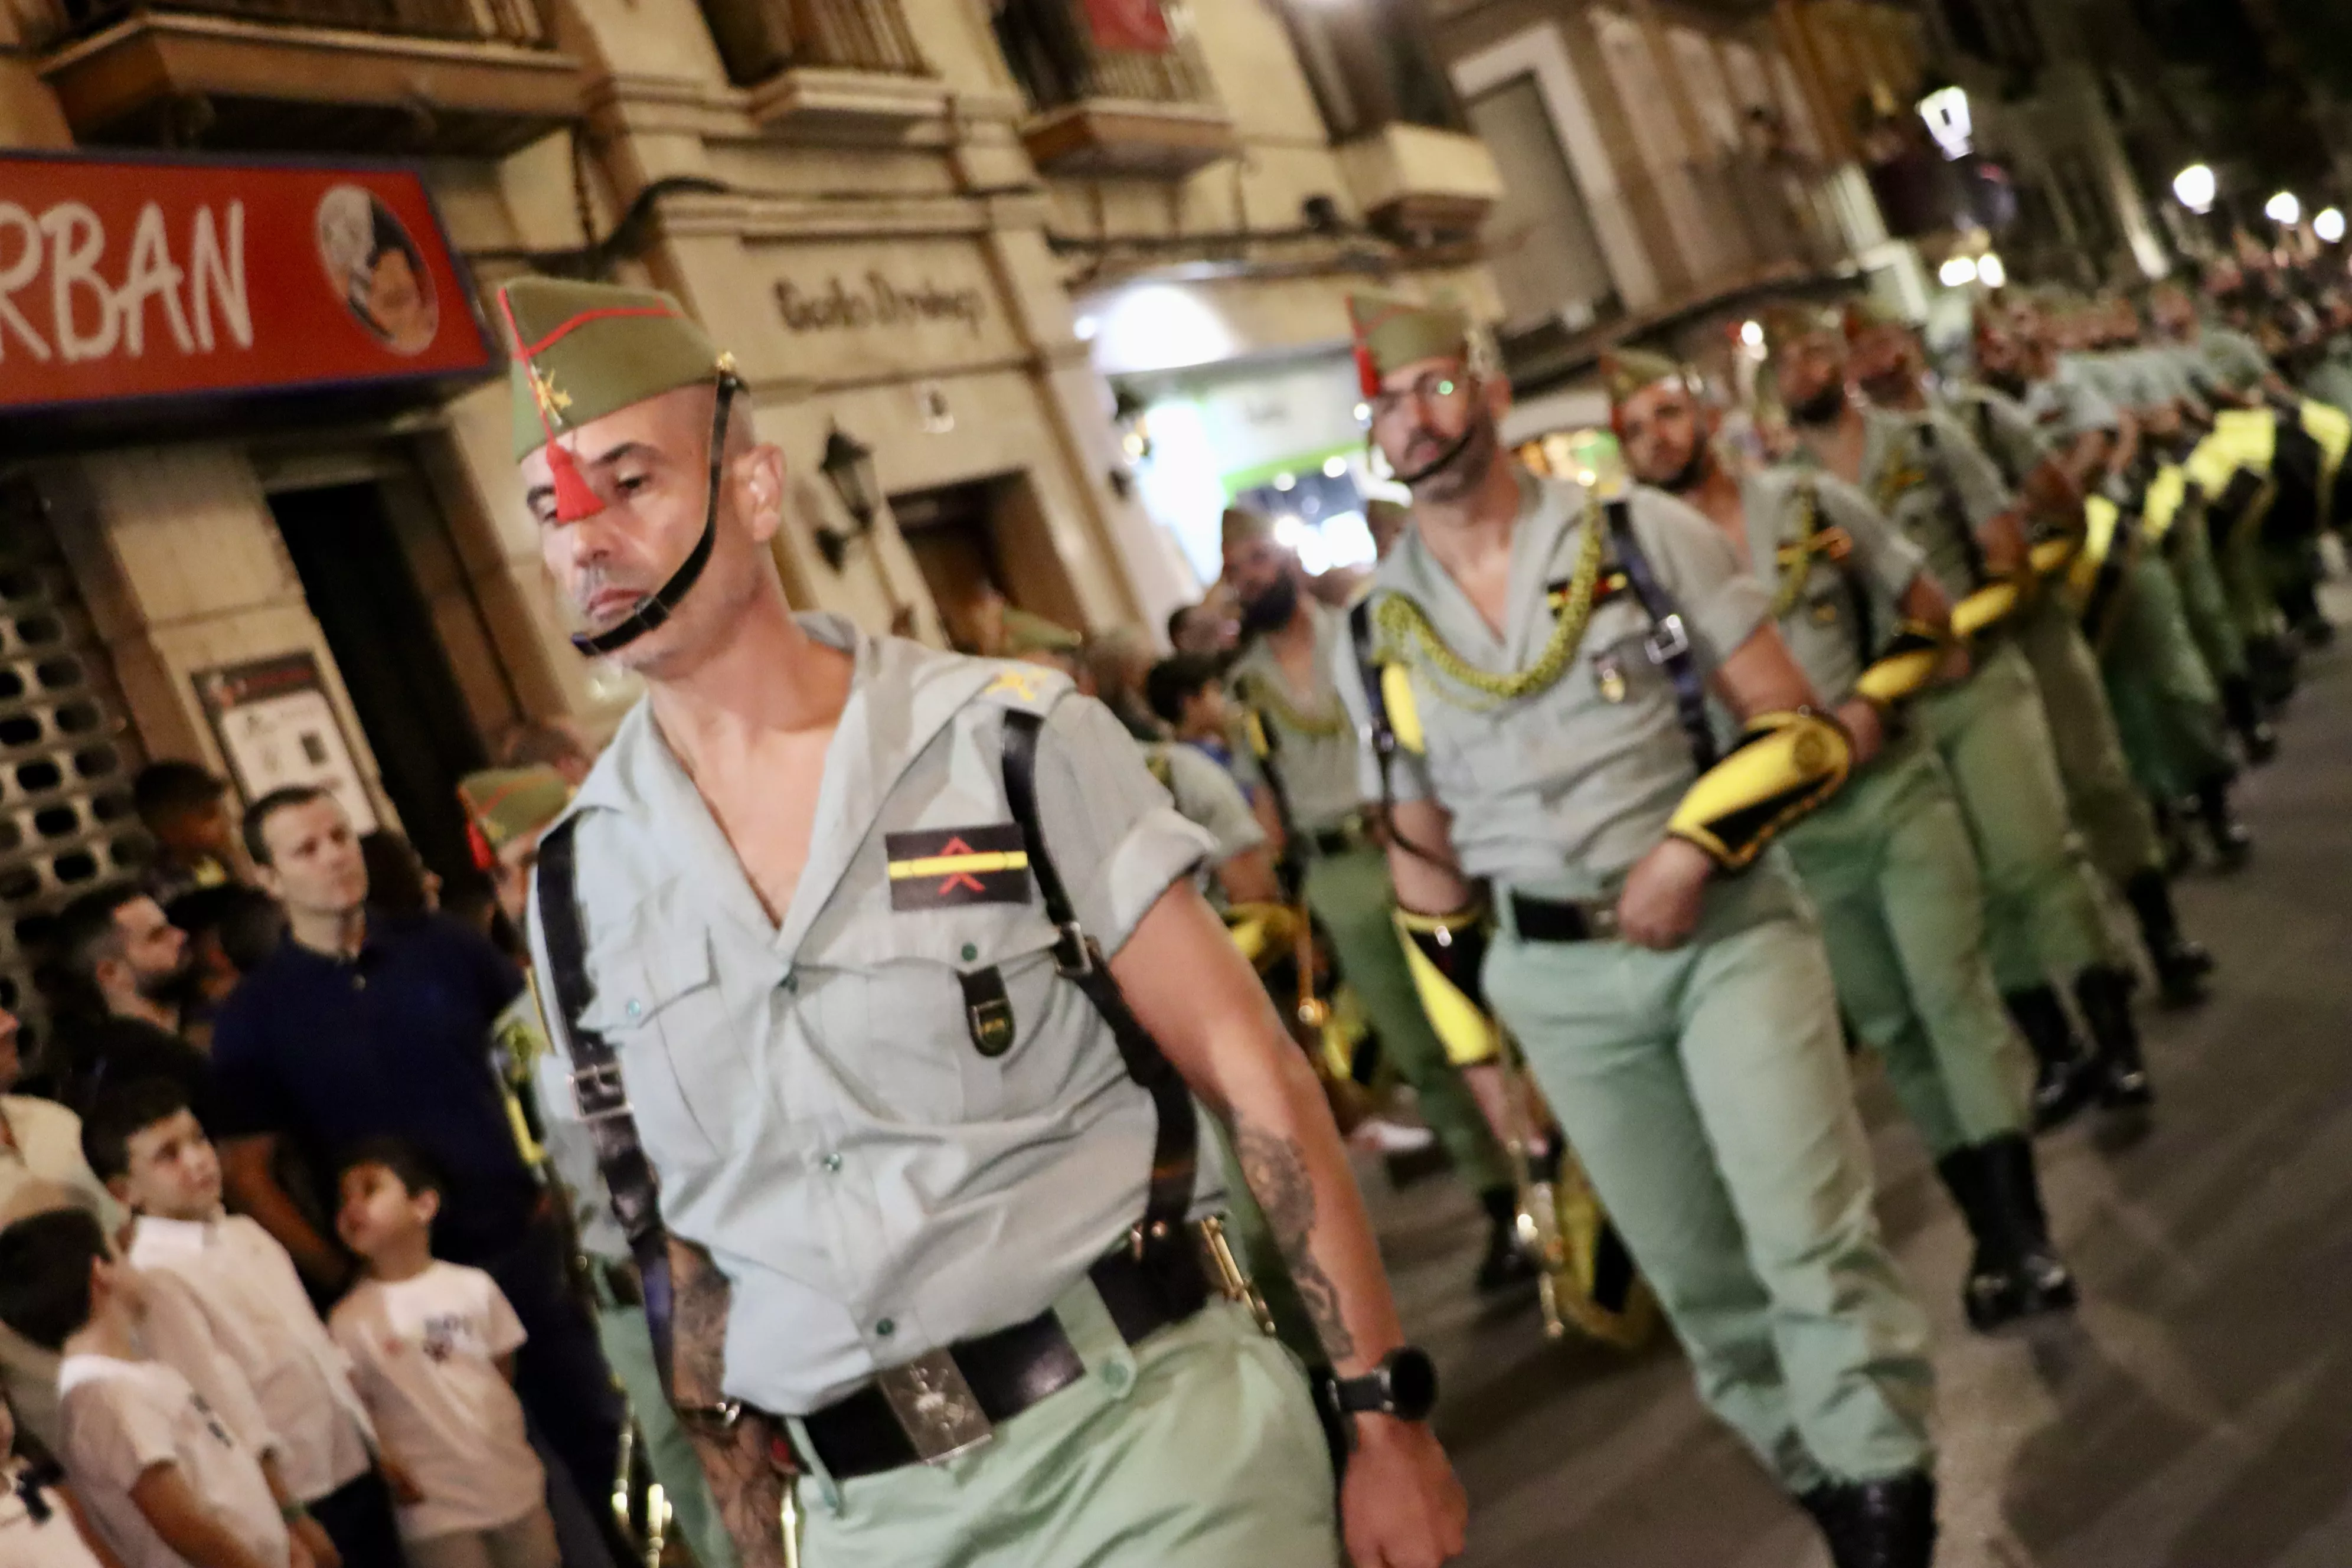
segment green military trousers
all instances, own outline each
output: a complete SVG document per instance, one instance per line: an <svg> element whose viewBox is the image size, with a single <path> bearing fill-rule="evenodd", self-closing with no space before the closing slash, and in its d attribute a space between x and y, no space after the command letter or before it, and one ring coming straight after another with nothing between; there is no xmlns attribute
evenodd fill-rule
<svg viewBox="0 0 2352 1568"><path fill-rule="evenodd" d="M1508 1159L1467 1086L1424 1014L1392 916L1385 855L1377 846L1365 845L1340 854L1314 857L1307 864L1304 890L1309 908L1328 936L1341 976L1354 988L1396 1072L1416 1091L1420 1112L1444 1149L1461 1177L1475 1192L1510 1186L1515 1181Z"/></svg>
<svg viewBox="0 0 2352 1568"><path fill-rule="evenodd" d="M2142 552L2126 568L2126 580L2115 603L2102 656L2103 670L2132 771L2142 790L2158 802L2171 802L2190 795L2212 780L2231 776L2236 765L2228 746L2219 689L2189 629L2176 579L2166 563Z"/></svg>
<svg viewBox="0 0 2352 1568"><path fill-rule="evenodd" d="M1876 1479L1927 1465L1932 1383L1926 1321L1899 1278L1874 1219L1869 1153L1852 1096L1832 980L1818 926L1785 863L1776 857L1709 888L1698 931L1679 949L1660 953L1622 942L1549 943L1521 942L1506 915L1484 971L1489 1002L1517 1040L1601 1197L1685 1345L1705 1401L1793 1494L1832 1479Z"/></svg>
<svg viewBox="0 0 2352 1568"><path fill-rule="evenodd" d="M2161 542L2162 554L2173 575L2189 631L2208 670L2217 682L2244 676L2248 670L2244 632L2231 611L2230 600L2211 543L2203 508L2185 508Z"/></svg>
<svg viewBox="0 0 2352 1568"><path fill-rule="evenodd" d="M2033 988L2119 958L2103 914L2102 891L2070 819L2048 724L2031 668L2012 641L1998 637L1978 646L1976 672L1964 683L1928 694L1914 710L1949 772L1976 850L1985 886L1989 952L1997 982L2004 994Z"/></svg>
<svg viewBox="0 0 2352 1568"><path fill-rule="evenodd" d="M1056 1302L1056 1312L1088 1370L1081 1379L998 1426L990 1441L954 1458L838 1482L819 1472L799 1483L805 1521L802 1561L810 1568L1341 1568L1342 1557L1328 1449L1301 1368L1279 1342L1260 1333L1245 1310L1223 1300L1130 1348L1124 1343L1098 1296L1083 1281Z"/></svg>
<svg viewBox="0 0 2352 1568"><path fill-rule="evenodd" d="M1838 997L1857 1036L1882 1055L1895 1092L1934 1158L2025 1128L2032 1068L2000 999L1985 952L1984 903L1974 848L1948 775L1931 746L1911 737L1895 742L1822 807L1789 831L1783 842L1819 911Z"/></svg>
<svg viewBox="0 0 2352 1568"><path fill-rule="evenodd" d="M2074 612L2058 593L2044 591L2020 613L2016 637L2039 688L2070 813L2094 865L2115 886L2121 887L2138 873L2160 862L2161 850L2149 805L2133 780L2096 657L2084 637Z"/></svg>
<svg viewBox="0 0 2352 1568"><path fill-rule="evenodd" d="M683 1534L699 1568L736 1568L738 1554L713 1500L698 1456L677 1420L657 1371L653 1342L644 1309L604 1299L599 1286L597 1332L608 1363L625 1393L652 1472L670 1504L677 1531ZM604 1499L589 1499L591 1508L604 1507Z"/></svg>

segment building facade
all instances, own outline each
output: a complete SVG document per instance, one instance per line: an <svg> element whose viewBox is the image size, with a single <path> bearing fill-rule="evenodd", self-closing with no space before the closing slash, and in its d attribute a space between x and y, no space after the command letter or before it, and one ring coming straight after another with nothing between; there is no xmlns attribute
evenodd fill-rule
<svg viewBox="0 0 2352 1568"><path fill-rule="evenodd" d="M1412 79L1376 11L1344 26L1255 0L205 0L137 8L110 0L9 0L0 22L0 896L23 936L62 899L136 862L126 781L145 756L205 759L252 795L296 776L332 782L366 818L402 828L445 873L466 856L451 787L518 719L564 717L602 733L635 695L627 679L574 656L513 478L492 287L528 269L667 288L732 352L791 479L778 560L793 601L942 643L969 640L983 590L1081 630L1157 621L1201 588L1182 531L1214 530L1214 513L1154 505L1128 377L1344 364L1344 291L1366 280L1487 300L1470 241L1496 181L1434 73ZM1207 351L1112 360L1117 344L1171 336L1161 312L1224 323ZM866 453L873 501L827 479L828 457ZM22 942L0 945L0 975L23 981Z"/></svg>

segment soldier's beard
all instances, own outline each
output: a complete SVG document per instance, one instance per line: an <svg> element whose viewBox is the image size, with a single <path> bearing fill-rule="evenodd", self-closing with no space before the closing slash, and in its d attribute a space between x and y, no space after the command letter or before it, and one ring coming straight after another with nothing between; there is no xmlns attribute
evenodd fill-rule
<svg viewBox="0 0 2352 1568"><path fill-rule="evenodd" d="M1703 440L1696 443L1688 458L1661 487L1676 495L1686 494L1697 489L1707 479L1710 467L1708 444Z"/></svg>
<svg viewBox="0 0 2352 1568"><path fill-rule="evenodd" d="M1819 426L1832 423L1843 410L1846 401L1846 392L1843 384L1833 381L1803 402L1790 406L1788 412L1791 422L1798 426Z"/></svg>
<svg viewBox="0 0 2352 1568"><path fill-rule="evenodd" d="M1499 436L1492 416L1482 410L1473 416L1462 435L1417 468L1398 474L1397 479L1413 492L1417 499L1443 503L1470 493L1482 482L1499 447Z"/></svg>

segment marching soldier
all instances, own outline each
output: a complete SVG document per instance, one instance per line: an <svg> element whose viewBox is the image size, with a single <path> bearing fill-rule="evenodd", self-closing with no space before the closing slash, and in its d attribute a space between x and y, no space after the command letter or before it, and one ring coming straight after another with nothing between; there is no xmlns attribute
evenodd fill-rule
<svg viewBox="0 0 2352 1568"><path fill-rule="evenodd" d="M1849 749L1768 621L1769 598L1705 519L1665 494L1641 489L1615 500L1527 473L1500 444L1496 425L1508 389L1475 362L1459 313L1367 298L1353 302L1374 441L1415 496L1414 523L1376 574L1340 689L1365 736L1364 794L1391 803L1390 871L1431 968L1492 1008L1516 1037L1597 1190L1689 1353L1702 1396L1822 1526L1839 1568L1921 1568L1935 1535L1925 1328L1877 1234L1869 1172L1818 925L1769 837L1836 788ZM1748 727L1745 745L1719 759L1706 714L1712 695Z"/></svg>
<svg viewBox="0 0 2352 1568"><path fill-rule="evenodd" d="M1435 1379L1427 1358L1405 1345L1321 1090L1191 879L1208 847L1173 811L1117 721L1053 673L867 637L839 617L789 612L769 547L783 518L783 458L754 437L733 366L664 294L531 278L501 291L512 351L518 459L548 566L584 622L578 645L640 674L649 689L539 849L532 948L617 1215L637 1258L667 1384L746 1568L780 1564L790 1456L814 1568L1048 1568L1117 1560L1211 1568L1244 1562L1330 1568L1345 1545L1358 1563L1433 1567L1461 1548L1464 1500L1425 1424ZM1338 1375L1328 1402L1354 1440L1338 1504L1316 1405L1295 1361L1255 1326L1213 1217L1220 1186L1201 1153L1196 1102L1224 1119Z"/></svg>
<svg viewBox="0 0 2352 1568"><path fill-rule="evenodd" d="M1329 940L1339 973L1355 989L1393 1068L1416 1090L1420 1112L1490 1218L1488 1244L1475 1278L1478 1289L1491 1293L1530 1282L1535 1270L1517 1235L1517 1188L1487 1105L1499 1105L1498 1066L1491 1059L1454 1063L1423 1012L1392 914L1382 849L1370 833L1358 788L1357 739L1333 680L1349 644L1348 616L1305 593L1297 555L1274 538L1270 522L1259 514L1235 508L1223 514L1224 569L1254 635L1228 673L1232 689L1248 715L1251 743L1236 758L1255 781L1261 818L1300 868L1307 904Z"/></svg>
<svg viewBox="0 0 2352 1568"><path fill-rule="evenodd" d="M2181 934L2153 812L2131 774L2097 658L2082 634L2074 608L2053 583L2024 602L2014 616L2018 643L2036 676L2070 809L2092 860L2133 911L2168 1005L2201 1000L2212 957ZM2031 543L2029 562L2038 578L2053 578L2073 560L2084 531L2083 493L2072 473L2019 405L1990 388L1968 388L1939 405L1995 468L2026 509ZM1845 317L1854 377L1877 407L1917 416L1930 412L1924 351L1912 324L1883 308L1857 305Z"/></svg>
<svg viewBox="0 0 2352 1568"><path fill-rule="evenodd" d="M1788 852L1820 912L1838 996L1855 1032L1883 1055L1891 1082L1968 1224L1976 1247L1962 1300L1969 1323L1981 1330L2074 1304L2075 1282L2051 1246L2028 1132L2030 1073L1984 954L1983 893L1965 819L1936 751L1907 726L1904 704L1966 655L1949 638L1949 602L1925 568L1925 556L1858 492L1829 475L1781 467L1736 477L1715 452L1716 416L1682 370L1656 356L1624 351L1604 364L1617 425L1633 476L1668 488L1717 524L1747 570L1771 588L1771 610L1790 653L1855 741L1855 774L1833 798L1783 835Z"/></svg>
<svg viewBox="0 0 2352 1568"><path fill-rule="evenodd" d="M1956 783L1986 880L1990 957L2007 1003L2042 1065L2035 1108L2043 1126L2066 1119L2094 1097L2111 1109L2139 1109L2152 1100L2129 1002L2134 977L2110 945L2098 885L2072 826L2034 674L2002 621L2014 608L2021 576L2030 569L2022 524L1989 462L1945 416L1861 408L1848 395L1843 324L1838 311L1786 305L1766 312L1768 343L1781 394L1813 463L1862 489L1926 555L1929 570L1954 605L1954 629L1975 642L1974 669L1966 680L1924 697L1916 710ZM2094 1042L2086 1062L2050 976L2069 977Z"/></svg>

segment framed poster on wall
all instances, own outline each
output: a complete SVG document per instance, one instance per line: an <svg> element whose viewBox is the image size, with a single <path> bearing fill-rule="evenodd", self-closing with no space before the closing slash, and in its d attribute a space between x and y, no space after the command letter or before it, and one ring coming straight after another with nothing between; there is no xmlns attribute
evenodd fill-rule
<svg viewBox="0 0 2352 1568"><path fill-rule="evenodd" d="M345 734L335 714L315 655L304 650L197 672L193 681L241 795L248 805L274 791L296 784L326 788L342 804L359 835L373 832L380 825Z"/></svg>

